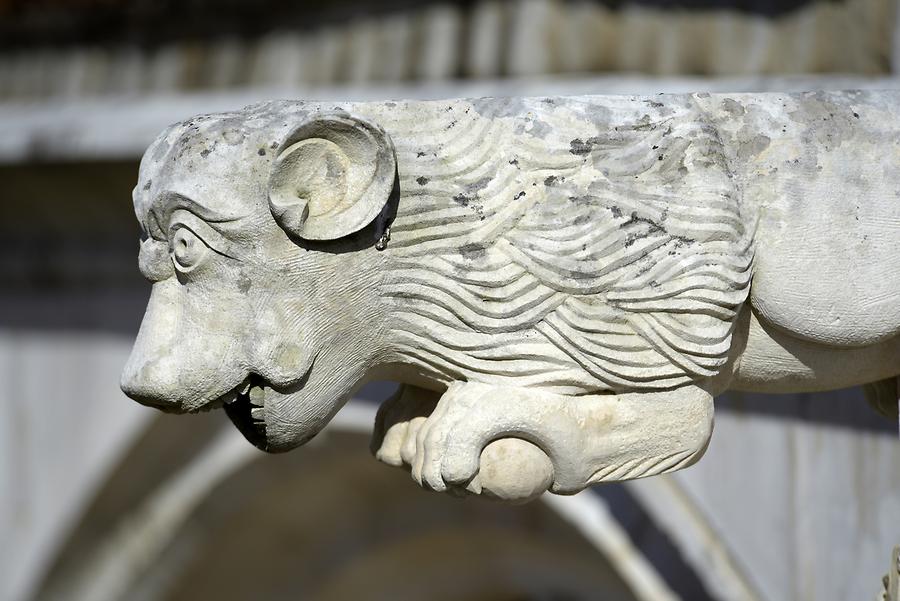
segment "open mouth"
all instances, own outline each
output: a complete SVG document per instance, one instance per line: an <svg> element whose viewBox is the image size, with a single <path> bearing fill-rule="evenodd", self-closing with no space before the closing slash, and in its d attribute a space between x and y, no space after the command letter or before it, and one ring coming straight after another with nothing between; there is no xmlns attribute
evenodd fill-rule
<svg viewBox="0 0 900 601"><path fill-rule="evenodd" d="M265 416L265 402L267 394L271 389L259 375L251 374L235 391L233 396L224 402L224 410L231 421L250 443L262 450L266 450L267 444Z"/></svg>

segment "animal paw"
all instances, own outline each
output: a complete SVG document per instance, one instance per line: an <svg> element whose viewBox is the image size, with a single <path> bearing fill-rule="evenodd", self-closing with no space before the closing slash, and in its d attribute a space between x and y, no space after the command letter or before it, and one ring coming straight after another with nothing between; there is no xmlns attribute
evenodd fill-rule
<svg viewBox="0 0 900 601"><path fill-rule="evenodd" d="M392 465L409 465L413 479L426 489L460 495L473 494L515 502L528 500L547 490L562 494L573 494L594 483L639 478L677 470L694 463L704 452L713 428L713 396L701 387L692 385L669 391L567 397L533 389L459 382L452 384L438 401L436 393L410 387L380 410L373 445L377 458Z"/></svg>
<svg viewBox="0 0 900 601"><path fill-rule="evenodd" d="M423 487L430 490L477 494L513 502L527 501L547 490L553 479L553 465L545 452L540 448L541 430L547 415L545 411L536 411L517 394L504 394L512 391L473 383L455 383L449 387L433 412L418 429L415 439L415 455L411 464L411 476Z"/></svg>

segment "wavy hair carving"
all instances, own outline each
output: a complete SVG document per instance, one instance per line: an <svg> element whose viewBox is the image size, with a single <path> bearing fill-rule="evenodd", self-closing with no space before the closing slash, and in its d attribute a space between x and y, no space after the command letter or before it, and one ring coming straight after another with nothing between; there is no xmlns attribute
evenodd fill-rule
<svg viewBox="0 0 900 601"><path fill-rule="evenodd" d="M402 200L392 228L391 249L397 260L382 289L396 306L395 327L405 359L426 371L461 374L484 379L514 378L519 385L534 385L572 394L673 388L714 375L727 359L734 320L748 293L752 252L752 228L747 227L718 134L691 100L661 109L650 100L622 98L618 105L605 98L601 109L587 98L561 108L548 99L512 100L490 99L450 105L435 103L391 114L416 116L386 124L397 145ZM413 146L405 140L430 140L430 144Z"/></svg>

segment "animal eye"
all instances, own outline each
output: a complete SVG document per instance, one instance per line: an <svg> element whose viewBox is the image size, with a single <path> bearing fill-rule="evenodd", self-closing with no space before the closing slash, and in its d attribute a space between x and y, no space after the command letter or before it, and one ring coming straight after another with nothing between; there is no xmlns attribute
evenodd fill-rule
<svg viewBox="0 0 900 601"><path fill-rule="evenodd" d="M202 263L209 251L209 247L195 234L190 230L184 227L177 229L172 237L171 244L171 253L176 267L181 271L186 273L192 270Z"/></svg>

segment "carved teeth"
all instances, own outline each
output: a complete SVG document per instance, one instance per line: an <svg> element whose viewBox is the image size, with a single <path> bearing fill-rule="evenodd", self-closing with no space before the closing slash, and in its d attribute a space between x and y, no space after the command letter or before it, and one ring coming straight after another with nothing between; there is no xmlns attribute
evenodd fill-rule
<svg viewBox="0 0 900 601"><path fill-rule="evenodd" d="M255 420L260 421L265 421L265 413L263 407L255 407L250 410L251 417Z"/></svg>
<svg viewBox="0 0 900 601"><path fill-rule="evenodd" d="M251 404L260 407L264 407L265 396L265 392L263 388L254 385L250 388L249 393L249 399Z"/></svg>
<svg viewBox="0 0 900 601"><path fill-rule="evenodd" d="M236 388L229 392L221 398L222 404L232 404L237 400L239 396L246 395L250 389L251 385L250 381L246 379L243 383L239 384Z"/></svg>

